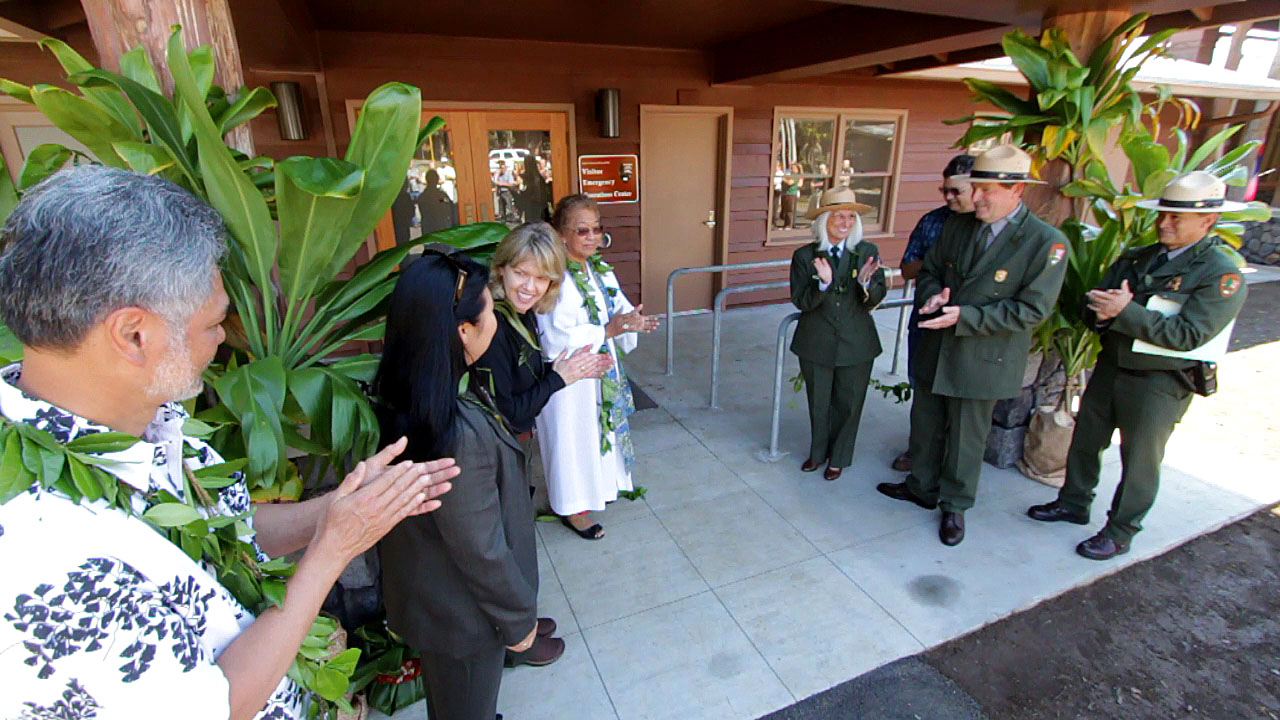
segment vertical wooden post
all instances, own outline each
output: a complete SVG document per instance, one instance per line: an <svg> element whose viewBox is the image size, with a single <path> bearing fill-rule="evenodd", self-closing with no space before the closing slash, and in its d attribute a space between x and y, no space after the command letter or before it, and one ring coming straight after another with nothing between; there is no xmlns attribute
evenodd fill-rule
<svg viewBox="0 0 1280 720"><path fill-rule="evenodd" d="M138 45L144 47L157 71L162 88L167 92L172 93L173 83L165 62L167 43L173 25L181 25L184 44L189 50L204 44L213 47L216 68L215 82L233 94L244 85L243 73L231 15L227 0L81 0L102 67L113 70L119 70L119 56ZM226 138L229 145L249 155L254 156L253 142L247 123L232 131Z"/></svg>

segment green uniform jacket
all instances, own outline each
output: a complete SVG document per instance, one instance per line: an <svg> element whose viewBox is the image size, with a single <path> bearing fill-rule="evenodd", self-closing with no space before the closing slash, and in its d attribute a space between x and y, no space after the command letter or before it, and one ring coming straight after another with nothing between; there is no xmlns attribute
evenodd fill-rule
<svg viewBox="0 0 1280 720"><path fill-rule="evenodd" d="M927 252L917 279L915 295L918 306L947 287L951 292L949 304L962 306L957 324L941 330L923 330L918 344L920 380L938 395L975 399L1001 399L1019 394L1035 327L1048 315L1056 303L1067 268L1067 242L1061 232L1021 207L984 253L977 238L983 224L973 213L957 214L947 220L935 245Z"/></svg>
<svg viewBox="0 0 1280 720"><path fill-rule="evenodd" d="M1247 295L1245 283L1229 251L1214 237L1200 241L1152 273L1145 272L1162 248L1157 244L1126 251L1109 269L1099 287L1103 289L1117 289L1127 279L1135 298L1110 322L1099 322L1091 310L1084 309L1084 320L1102 334L1103 348L1100 358L1128 370L1181 370L1193 366L1197 361L1132 352L1134 338L1173 350L1186 351L1201 346L1220 332L1240 312ZM1153 294L1183 304L1178 314L1167 317L1145 307Z"/></svg>
<svg viewBox="0 0 1280 720"><path fill-rule="evenodd" d="M833 271L833 282L825 292L821 290L813 262L819 251L817 241L796 249L793 255L790 273L791 301L801 312L790 348L798 357L824 366L835 367L854 365L874 359L883 351L870 312L885 298L887 287L883 270L877 270L865 290L857 281L858 271L868 259L879 256L878 246L863 240L850 251L842 251L837 267Z"/></svg>

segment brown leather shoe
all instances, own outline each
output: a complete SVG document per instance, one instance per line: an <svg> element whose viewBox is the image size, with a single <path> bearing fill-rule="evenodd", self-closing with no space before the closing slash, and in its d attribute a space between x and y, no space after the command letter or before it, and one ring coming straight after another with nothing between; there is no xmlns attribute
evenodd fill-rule
<svg viewBox="0 0 1280 720"><path fill-rule="evenodd" d="M1057 500L1047 504L1031 506L1026 513L1032 519L1043 522L1052 522L1063 521L1081 525L1089 525L1089 518L1087 514L1082 514L1067 507L1059 501Z"/></svg>
<svg viewBox="0 0 1280 720"><path fill-rule="evenodd" d="M881 483L876 486L876 490L882 494L897 500L909 501L927 510L934 510L937 506L936 502L927 502L916 497L910 490L905 482L900 483Z"/></svg>
<svg viewBox="0 0 1280 720"><path fill-rule="evenodd" d="M514 653L507 650L505 661L506 667L514 667L524 664L535 666L543 666L551 664L560 658L565 649L565 643L563 639L546 636L537 636L530 650L520 653Z"/></svg>
<svg viewBox="0 0 1280 720"><path fill-rule="evenodd" d="M833 481L839 478L842 472L842 468L835 468L828 466L823 474L824 479L828 481Z"/></svg>
<svg viewBox="0 0 1280 720"><path fill-rule="evenodd" d="M909 449L902 453L894 459L890 467L896 471L909 472L912 470L912 457Z"/></svg>
<svg viewBox="0 0 1280 720"><path fill-rule="evenodd" d="M1127 553L1129 549L1128 543L1117 541L1100 533L1076 545L1076 550L1078 554L1089 559L1098 560L1107 560L1119 555Z"/></svg>
<svg viewBox="0 0 1280 720"><path fill-rule="evenodd" d="M811 460L806 460L801 466L801 472L813 472L817 470L821 466L821 462L815 462Z"/></svg>
<svg viewBox="0 0 1280 720"><path fill-rule="evenodd" d="M964 539L965 531L965 526L963 513L947 511L943 511L939 528L939 536L942 543L947 546L956 546Z"/></svg>
<svg viewBox="0 0 1280 720"><path fill-rule="evenodd" d="M543 637L550 636L554 634L557 628L557 624L553 618L543 618L539 617L537 621L537 629L536 634Z"/></svg>

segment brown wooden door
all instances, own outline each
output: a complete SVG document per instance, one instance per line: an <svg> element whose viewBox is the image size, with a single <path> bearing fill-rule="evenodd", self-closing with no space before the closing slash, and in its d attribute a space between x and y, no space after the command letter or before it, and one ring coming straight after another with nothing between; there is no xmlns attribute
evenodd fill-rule
<svg viewBox="0 0 1280 720"><path fill-rule="evenodd" d="M719 108L644 106L641 112L641 161L642 293L647 314L666 311L666 277L677 268L716 265L720 240L728 222L723 218L726 166L724 146L728 131L728 112ZM711 308L716 276L707 272L682 275L675 284L675 306L678 311Z"/></svg>

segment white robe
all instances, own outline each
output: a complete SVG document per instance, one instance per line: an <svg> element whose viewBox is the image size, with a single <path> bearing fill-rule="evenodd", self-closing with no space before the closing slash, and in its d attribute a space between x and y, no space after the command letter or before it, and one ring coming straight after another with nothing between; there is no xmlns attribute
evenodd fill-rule
<svg viewBox="0 0 1280 720"><path fill-rule="evenodd" d="M602 456L600 450L599 406L602 382L597 379L583 379L553 394L536 421L550 504L555 513L562 516L588 511L602 511L607 503L617 499L619 490L632 490L631 478L625 467L620 444L615 437L610 437L612 448ZM603 343L616 363L621 361L619 350L629 352L637 346L637 334L627 333L606 340L603 324L608 320L607 299L595 286L591 287L602 325L593 324L571 273L567 272L561 286L559 302L551 312L537 315L542 350L548 359L553 359L563 350L574 351L584 345L598 351ZM618 289L614 300L620 314L634 309L623 293L614 274L610 272L603 277L603 285Z"/></svg>

